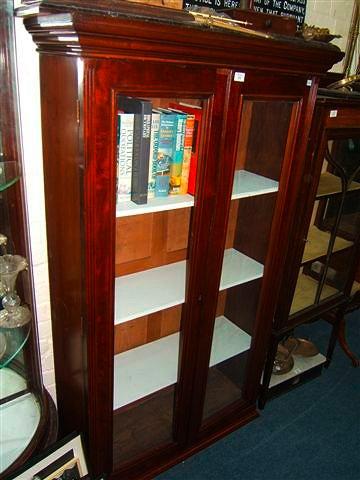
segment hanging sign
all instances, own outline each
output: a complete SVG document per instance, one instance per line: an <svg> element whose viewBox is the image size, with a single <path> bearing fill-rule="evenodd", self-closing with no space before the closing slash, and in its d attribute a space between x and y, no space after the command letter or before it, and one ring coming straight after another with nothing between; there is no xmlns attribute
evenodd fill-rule
<svg viewBox="0 0 360 480"><path fill-rule="evenodd" d="M296 20L298 28L302 26L304 22L306 10L306 0L253 0L252 8L256 11L264 13L277 15L294 17Z"/></svg>
<svg viewBox="0 0 360 480"><path fill-rule="evenodd" d="M243 1L239 0L184 0L183 4L183 8L187 8L192 6L205 7L211 8L216 10L230 8L238 8L243 6Z"/></svg>

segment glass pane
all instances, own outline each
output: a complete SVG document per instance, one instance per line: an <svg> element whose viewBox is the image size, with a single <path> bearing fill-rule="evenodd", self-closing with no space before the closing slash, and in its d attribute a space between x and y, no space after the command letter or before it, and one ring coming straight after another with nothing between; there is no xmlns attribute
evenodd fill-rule
<svg viewBox="0 0 360 480"><path fill-rule="evenodd" d="M7 189L19 180L18 166L17 162L0 162L0 192Z"/></svg>
<svg viewBox="0 0 360 480"><path fill-rule="evenodd" d="M350 269L352 268L355 251L354 246L360 232L360 171L360 138L347 138L329 140L320 178L317 195L303 257L303 263L300 272L290 313L292 314L330 298L344 290Z"/></svg>
<svg viewBox="0 0 360 480"><path fill-rule="evenodd" d="M294 103L274 100L244 100L237 150L237 157L234 177L232 199L228 224L219 297L213 336L212 347L203 416L204 421L232 403L241 399L246 364L252 338L261 288L264 268L282 164L291 142L288 136L289 125L295 114ZM275 123L277 128L273 129Z"/></svg>
<svg viewBox="0 0 360 480"><path fill-rule="evenodd" d="M28 275L25 271L27 267L26 259L17 254L19 229L17 216L14 207L17 203L18 192L14 190L14 185L19 179L17 162L0 162L0 169L0 298L0 399L4 402L15 395L22 395L28 387L28 378L30 374L28 363L31 357L27 349L30 345L29 340L32 331L31 327L32 315L28 306L31 300L29 288L29 280Z"/></svg>
<svg viewBox="0 0 360 480"><path fill-rule="evenodd" d="M171 99L131 99L118 95L117 204L115 269L116 273L115 288L114 403L114 462L118 466L146 454L154 449L174 441L173 430L175 390L178 379L178 368L182 306L185 300L185 280L187 267L188 245L194 201L196 168L202 107L200 101Z"/></svg>

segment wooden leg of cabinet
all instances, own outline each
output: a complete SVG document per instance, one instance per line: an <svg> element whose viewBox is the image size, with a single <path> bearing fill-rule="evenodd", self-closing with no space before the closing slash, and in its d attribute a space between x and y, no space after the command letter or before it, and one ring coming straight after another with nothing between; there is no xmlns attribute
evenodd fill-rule
<svg viewBox="0 0 360 480"><path fill-rule="evenodd" d="M265 406L267 399L267 393L269 388L275 357L276 354L278 341L274 339L273 340L270 347L264 369L262 383L259 397L258 402L258 408L262 410Z"/></svg>
<svg viewBox="0 0 360 480"><path fill-rule="evenodd" d="M345 317L342 317L339 323L338 336L339 345L340 345L344 352L350 359L354 367L359 367L360 365L360 360L351 350L347 342L346 335L346 322Z"/></svg>

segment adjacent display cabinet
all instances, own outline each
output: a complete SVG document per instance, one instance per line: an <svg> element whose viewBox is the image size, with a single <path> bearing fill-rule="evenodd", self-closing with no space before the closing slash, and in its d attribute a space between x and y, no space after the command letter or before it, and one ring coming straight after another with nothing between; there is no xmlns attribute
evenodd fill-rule
<svg viewBox="0 0 360 480"><path fill-rule="evenodd" d="M353 360L354 366L359 362L352 355L346 342L344 314L359 306L358 298L360 290L359 277L360 253L360 95L321 89L317 99L303 180L303 186L299 194L298 228L293 228L294 236L287 258L288 268L281 291L282 301L279 302L275 317L272 340L264 375L260 406L264 405L267 396L289 386L296 385L302 380L320 373L322 366L330 362L336 339ZM305 348L303 356L298 353L293 339L296 334L296 327L321 318L329 321L334 325L327 352L320 353ZM287 353L294 354L288 369L281 361ZM292 298L288 296L289 289L293 294ZM283 346L290 348L284 352Z"/></svg>
<svg viewBox="0 0 360 480"><path fill-rule="evenodd" d="M40 362L38 354L38 343L35 312L31 276L31 265L28 265L29 253L23 189L23 173L21 157L17 103L16 74L14 42L14 34L13 1L2 1L0 7L0 36L1 40L0 85L1 110L0 115L0 478L6 478L33 454L56 439L56 414L54 405L42 383Z"/></svg>
<svg viewBox="0 0 360 480"><path fill-rule="evenodd" d="M152 478L157 473L254 418L259 385L287 251L288 232L297 208L296 203L319 77L343 56L336 47L254 33L250 35L198 25L189 13L109 1L43 1L38 15L24 20L40 51L44 161L53 331L59 416L63 434L76 429L85 432L93 474L109 473L113 478ZM154 109L184 103L201 112L197 136L197 169L195 193L150 199L144 204L116 201L117 116L125 95L150 101Z"/></svg>

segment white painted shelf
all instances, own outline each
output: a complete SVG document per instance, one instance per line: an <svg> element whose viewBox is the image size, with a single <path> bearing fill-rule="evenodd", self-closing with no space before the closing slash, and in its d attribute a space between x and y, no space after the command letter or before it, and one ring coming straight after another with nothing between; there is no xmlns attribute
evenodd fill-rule
<svg viewBox="0 0 360 480"><path fill-rule="evenodd" d="M115 283L115 325L146 315L181 304L185 301L185 286L186 260L116 278ZM234 249L225 250L224 256L220 291L262 277L263 273L263 265Z"/></svg>
<svg viewBox="0 0 360 480"><path fill-rule="evenodd" d="M234 179L232 196L232 200L275 192L278 191L278 187L279 185L277 181L244 170L235 171Z"/></svg>
<svg viewBox="0 0 360 480"><path fill-rule="evenodd" d="M270 381L269 388L274 387L286 381L296 377L309 370L326 362L326 357L320 353L315 356L311 357L305 357L293 355L294 362L294 366L291 371L285 374L281 375L272 375Z"/></svg>
<svg viewBox="0 0 360 480"><path fill-rule="evenodd" d="M114 410L124 406L168 386L172 385L177 382L178 372L179 342L179 332L114 356ZM210 367L248 350L251 342L250 336L222 315L216 319L210 361Z"/></svg>
<svg viewBox="0 0 360 480"><path fill-rule="evenodd" d="M142 205L138 205L131 201L119 202L116 208L116 217L123 217L163 211L175 209L188 208L194 206L194 197L187 194L185 195L170 195L166 197L158 197L149 199L147 204ZM278 182L268 178L243 170L235 170L232 196L232 200L236 199L259 195L278 191Z"/></svg>
<svg viewBox="0 0 360 480"><path fill-rule="evenodd" d="M194 197L188 194L184 195L170 195L166 197L158 197L149 199L147 204L139 205L131 201L121 202L118 203L116 209L116 217L123 217L163 211L175 209L188 208L194 206Z"/></svg>

